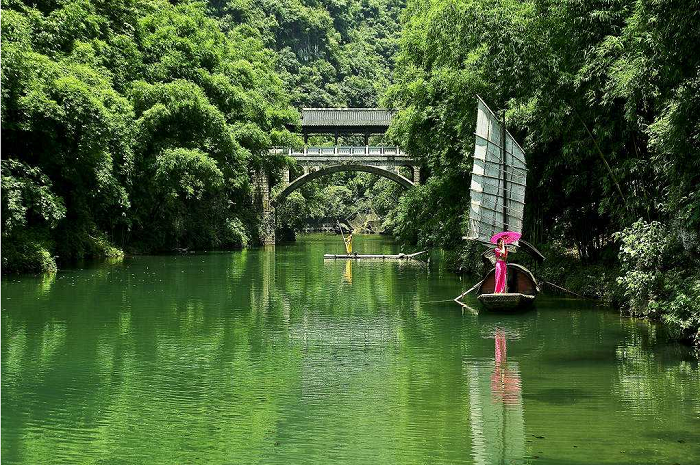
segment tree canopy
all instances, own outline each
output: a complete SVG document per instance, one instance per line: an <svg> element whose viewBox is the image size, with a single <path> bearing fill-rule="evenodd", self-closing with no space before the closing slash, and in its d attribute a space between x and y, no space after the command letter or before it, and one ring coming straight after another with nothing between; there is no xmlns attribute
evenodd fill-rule
<svg viewBox="0 0 700 465"><path fill-rule="evenodd" d="M3 267L21 269L27 265L16 260L28 246L67 258L115 253L109 243L144 251L169 249L175 246L239 246L254 238L256 220L248 207L251 201L250 170L276 170L285 161L268 155L269 146L295 143L298 139L284 127L298 118L276 68L278 55L243 23L224 31L219 20L211 16L208 5L198 2L171 3L159 1L72 1L28 3L3 1L2 121L3 167L3 233Z"/></svg>

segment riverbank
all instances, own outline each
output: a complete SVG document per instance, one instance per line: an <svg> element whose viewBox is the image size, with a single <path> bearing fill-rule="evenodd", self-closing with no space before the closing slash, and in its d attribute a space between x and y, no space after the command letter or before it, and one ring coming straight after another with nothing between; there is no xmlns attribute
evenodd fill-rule
<svg viewBox="0 0 700 465"><path fill-rule="evenodd" d="M558 244L546 244L537 246L547 259L540 265L525 254L510 255L513 261L524 265L533 271L540 282L548 282L566 289L584 298L597 300L603 305L615 308L623 315L643 318L663 323L673 338L693 346L700 355L700 274L693 264L694 258L688 254L679 236L658 223L638 222L617 236L620 249L619 253L593 263L587 263L580 259L575 250ZM449 265L454 272L472 274L474 279L479 279L488 271L482 262L480 254L484 249L477 244L465 244L461 249L447 253ZM560 292L548 285L546 291L555 293Z"/></svg>
<svg viewBox="0 0 700 465"><path fill-rule="evenodd" d="M112 262L131 257L151 255L178 255L211 251L239 251L249 247L248 243L225 247L174 247L162 250L151 250L129 246L122 249L112 244L105 239L94 240L88 250L77 256L66 258L54 254L56 249L52 241L39 237L34 238L30 237L18 242L5 239L2 244L2 276L51 274L67 268L74 268L78 263L87 262Z"/></svg>

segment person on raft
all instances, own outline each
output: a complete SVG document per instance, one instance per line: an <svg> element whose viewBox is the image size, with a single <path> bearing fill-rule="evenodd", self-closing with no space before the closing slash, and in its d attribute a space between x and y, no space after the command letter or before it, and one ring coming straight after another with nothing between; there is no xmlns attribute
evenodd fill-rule
<svg viewBox="0 0 700 465"><path fill-rule="evenodd" d="M352 232L350 232L350 234L346 237L344 239L346 251L347 254L350 255L352 254Z"/></svg>
<svg viewBox="0 0 700 465"><path fill-rule="evenodd" d="M507 268L506 261L508 253L504 238L499 238L497 246L495 250L496 259L495 272L495 293L506 293L506 286Z"/></svg>

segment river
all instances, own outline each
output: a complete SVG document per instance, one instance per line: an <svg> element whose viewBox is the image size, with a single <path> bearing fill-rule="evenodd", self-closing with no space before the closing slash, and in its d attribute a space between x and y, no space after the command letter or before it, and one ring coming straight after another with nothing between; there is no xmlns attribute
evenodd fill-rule
<svg viewBox="0 0 700 465"><path fill-rule="evenodd" d="M541 463L564 464L700 463L700 369L687 347L667 341L661 327L577 300L540 296L532 310L513 315L471 312L448 300L473 284L443 269L437 252L429 266L414 263L323 261L323 253L343 253L342 239L333 235L302 235L296 243L243 251L126 258L123 262L70 269L45 277L2 277L2 463L173 463L502 464ZM356 236L353 249L359 253L391 253L399 250L390 240L376 236Z"/></svg>

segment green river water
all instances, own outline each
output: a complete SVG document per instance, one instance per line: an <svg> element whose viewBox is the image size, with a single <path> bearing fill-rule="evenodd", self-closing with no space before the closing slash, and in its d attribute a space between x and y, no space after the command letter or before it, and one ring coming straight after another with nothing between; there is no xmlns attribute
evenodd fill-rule
<svg viewBox="0 0 700 465"><path fill-rule="evenodd" d="M667 342L660 327L624 317L587 302L541 295L532 310L513 315L469 311L448 300L474 284L442 269L436 253L430 266L410 263L323 261L323 253L342 253L342 240L338 236L306 235L294 244L235 252L127 258L123 262L62 271L51 277L4 277L2 281L2 463L283 464L303 463L330 464L515 464L700 463L700 369L687 347ZM353 249L359 253L389 253L399 250L390 240L374 236L356 236Z"/></svg>

